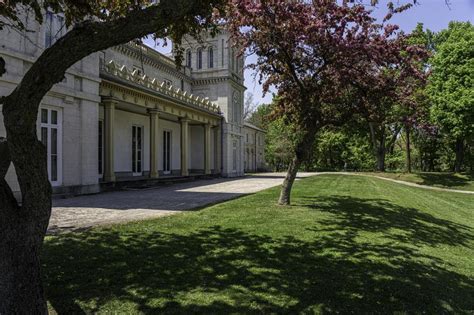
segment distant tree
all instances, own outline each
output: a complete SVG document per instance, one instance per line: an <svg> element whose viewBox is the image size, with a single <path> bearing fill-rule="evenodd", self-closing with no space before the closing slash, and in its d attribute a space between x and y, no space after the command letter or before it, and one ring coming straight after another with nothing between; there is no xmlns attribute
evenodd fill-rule
<svg viewBox="0 0 474 315"><path fill-rule="evenodd" d="M178 47L184 35L198 36L205 28L214 33L217 28L213 15L226 1L222 0L167 0L155 1L149 0L95 1L51 0L38 1L10 0L0 2L0 28L13 28L27 32L24 21L33 17L40 25L43 21L43 13L47 10L65 15L67 33L39 56L10 95L0 97L7 138L0 141L0 314L48 314L41 283L40 262L40 252L51 214L51 186L48 180L45 148L36 135L36 124L39 105L44 96L54 85L62 80L67 69L88 55L104 49L152 34L158 38L170 38L178 45L176 62L180 66L182 59L182 51ZM20 187L22 199L18 204L4 178L10 164L14 165ZM0 59L0 74L10 66Z"/></svg>
<svg viewBox="0 0 474 315"><path fill-rule="evenodd" d="M253 113L254 113L258 106L259 105L255 102L253 93L249 92L248 91L245 95L244 105L243 116L244 121L247 121Z"/></svg>
<svg viewBox="0 0 474 315"><path fill-rule="evenodd" d="M263 104L259 106L249 115L247 121L250 123L256 126L265 130L266 130L268 126L274 118L272 116L272 109L273 104Z"/></svg>
<svg viewBox="0 0 474 315"><path fill-rule="evenodd" d="M431 113L433 120L441 127L441 131L455 141L455 155L454 172L460 172L463 164L466 141L474 136L474 26L469 22L451 22L448 28L437 34L435 38L435 56L430 60L432 71L427 91L430 100L432 104Z"/></svg>

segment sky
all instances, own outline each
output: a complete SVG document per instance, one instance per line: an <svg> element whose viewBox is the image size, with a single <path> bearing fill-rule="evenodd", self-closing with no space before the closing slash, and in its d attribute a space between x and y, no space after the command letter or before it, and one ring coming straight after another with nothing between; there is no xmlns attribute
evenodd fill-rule
<svg viewBox="0 0 474 315"><path fill-rule="evenodd" d="M398 24L404 32L409 32L415 28L418 22L424 23L424 27L436 32L448 27L449 21L469 21L474 22L474 0L448 0L449 6L446 5L445 0L417 0L419 4L404 12L393 17L391 21L392 24ZM245 85L247 88L247 93L253 93L256 105L270 103L272 99L271 93L267 93L267 95L263 96L261 85L258 82L258 78L255 78L255 72L251 70L245 70ZM379 0L379 4L374 10L374 15L378 18L382 19L386 12L386 3L390 0ZM170 48L156 47L150 42L145 42L161 52L168 53ZM246 60L246 64L252 63L256 56L249 56ZM409 0L391 0L395 3L405 3ZM370 3L370 0L364 0L364 2Z"/></svg>

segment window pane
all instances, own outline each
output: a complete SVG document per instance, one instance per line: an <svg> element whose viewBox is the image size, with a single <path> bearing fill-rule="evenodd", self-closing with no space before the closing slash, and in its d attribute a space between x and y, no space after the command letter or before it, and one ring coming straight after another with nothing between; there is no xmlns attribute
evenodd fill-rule
<svg viewBox="0 0 474 315"><path fill-rule="evenodd" d="M41 123L46 123L47 125L48 121L48 110L46 109L41 109Z"/></svg>
<svg viewBox="0 0 474 315"><path fill-rule="evenodd" d="M53 181L53 182L58 180L58 166L57 155L51 155L51 181Z"/></svg>
<svg viewBox="0 0 474 315"><path fill-rule="evenodd" d="M137 147L140 151L142 147L141 135L142 133L142 128L138 127L137 130Z"/></svg>
<svg viewBox="0 0 474 315"><path fill-rule="evenodd" d="M41 141L46 147L47 149L48 143L48 129L46 127L42 127L41 130Z"/></svg>
<svg viewBox="0 0 474 315"><path fill-rule="evenodd" d="M57 125L58 117L58 112L54 110L52 110L51 113L51 123L55 125Z"/></svg>
<svg viewBox="0 0 474 315"><path fill-rule="evenodd" d="M57 129L53 128L51 130L51 154L52 154L56 155L58 152L57 147L57 133L58 135Z"/></svg>

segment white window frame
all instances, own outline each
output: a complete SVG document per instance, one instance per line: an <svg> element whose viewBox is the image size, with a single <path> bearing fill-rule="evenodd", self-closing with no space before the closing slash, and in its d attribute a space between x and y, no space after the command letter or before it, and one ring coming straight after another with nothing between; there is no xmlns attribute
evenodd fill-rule
<svg viewBox="0 0 474 315"><path fill-rule="evenodd" d="M63 181L63 151L62 147L63 131L63 115L62 108L44 105L41 104L39 112L39 134L38 134L40 141L42 134L42 128L47 128L47 160L48 178L50 182L53 187L61 186ZM57 179L54 181L51 180L51 167L52 163L51 148L52 129L57 129L57 152L56 156L57 160ZM42 120L42 110L47 110L48 122L43 124ZM52 124L52 111L57 111L57 124Z"/></svg>

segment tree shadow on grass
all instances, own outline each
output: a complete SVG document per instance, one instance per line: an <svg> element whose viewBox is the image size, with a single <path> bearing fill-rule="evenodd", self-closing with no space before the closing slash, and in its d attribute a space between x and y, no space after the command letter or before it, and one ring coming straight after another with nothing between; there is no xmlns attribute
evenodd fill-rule
<svg viewBox="0 0 474 315"><path fill-rule="evenodd" d="M423 181L419 184L432 186L451 187L453 188L467 186L474 181L474 174L465 174L466 177L461 177L451 173L418 173L418 175Z"/></svg>
<svg viewBox="0 0 474 315"><path fill-rule="evenodd" d="M108 307L113 308L116 302L132 305L137 312L149 314L162 313L247 313L316 313L320 312L365 313L423 312L428 313L462 313L474 310L474 280L464 275L448 270L439 259L419 252L417 244L468 246L473 234L468 228L440 220L412 209L402 208L380 200L342 198L308 198L300 200L306 207L329 213L328 217L312 227L303 227L301 232L310 233L312 237L300 239L293 236L273 237L217 226L200 229L188 234L166 233L145 230L137 231L95 230L80 234L69 234L54 238L46 243L43 255L46 289L49 301L58 314L93 313ZM382 242L357 240L357 234L364 232L383 232L386 239ZM404 230L405 234L390 233L391 229Z"/></svg>

